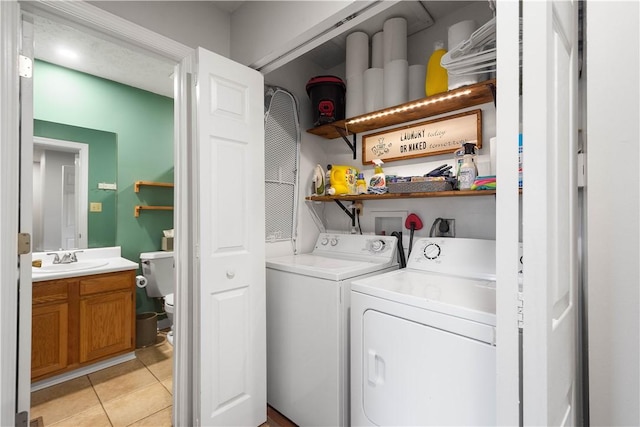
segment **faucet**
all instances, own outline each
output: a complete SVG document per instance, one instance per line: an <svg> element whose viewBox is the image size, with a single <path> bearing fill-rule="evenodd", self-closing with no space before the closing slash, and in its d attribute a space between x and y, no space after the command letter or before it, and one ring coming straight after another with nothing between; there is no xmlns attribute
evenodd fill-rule
<svg viewBox="0 0 640 427"><path fill-rule="evenodd" d="M49 253L46 254L49 255L54 255L53 265L54 264L68 264L79 261L77 259L77 258L76 254L84 251L80 250L76 250L78 251L73 251L64 253L61 258L58 253L53 252Z"/></svg>

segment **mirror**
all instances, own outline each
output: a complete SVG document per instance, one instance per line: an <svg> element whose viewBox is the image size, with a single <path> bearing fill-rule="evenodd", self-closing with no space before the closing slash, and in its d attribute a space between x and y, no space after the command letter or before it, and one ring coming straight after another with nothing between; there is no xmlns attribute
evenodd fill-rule
<svg viewBox="0 0 640 427"><path fill-rule="evenodd" d="M38 120L34 120L33 191L33 231L32 242L34 251L115 246L116 236L116 209L117 191L114 187L117 180L117 136L113 133L83 128Z"/></svg>

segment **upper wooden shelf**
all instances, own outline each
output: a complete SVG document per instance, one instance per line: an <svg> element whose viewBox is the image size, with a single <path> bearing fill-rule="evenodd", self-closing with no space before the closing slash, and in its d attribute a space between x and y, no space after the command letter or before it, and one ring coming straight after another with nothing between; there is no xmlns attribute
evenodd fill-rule
<svg viewBox="0 0 640 427"><path fill-rule="evenodd" d="M358 116L308 129L307 132L324 138L331 139L342 137L340 130L345 134L355 134L404 123L458 110L469 107L495 101L496 79L486 81L452 90L419 100L415 100L407 103ZM349 121L377 113L388 114L377 118L347 125ZM432 101L427 104L408 109L400 113L389 114L394 110L418 103Z"/></svg>
<svg viewBox="0 0 640 427"><path fill-rule="evenodd" d="M173 188L175 184L171 183L160 182L148 181L136 181L134 184L134 192L138 193L139 191L141 186L149 186L162 187L166 187Z"/></svg>
<svg viewBox="0 0 640 427"><path fill-rule="evenodd" d="M443 197L485 196L495 195L497 191L493 190L459 190L454 191L425 192L409 193L395 193L373 194L351 195L325 196L307 196L305 200L326 202L333 201L350 201L373 200L403 199L416 198Z"/></svg>

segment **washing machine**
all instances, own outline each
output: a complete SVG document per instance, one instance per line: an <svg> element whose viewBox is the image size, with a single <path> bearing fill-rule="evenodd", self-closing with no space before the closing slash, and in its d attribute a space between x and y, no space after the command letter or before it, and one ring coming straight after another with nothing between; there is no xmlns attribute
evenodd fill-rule
<svg viewBox="0 0 640 427"><path fill-rule="evenodd" d="M351 280L370 277L397 269L397 239L392 236L356 235L321 233L311 253L266 259L267 333L267 403L298 425L311 426L349 426L349 305Z"/></svg>
<svg viewBox="0 0 640 427"><path fill-rule="evenodd" d="M496 334L495 241L457 238L421 238L415 244L405 269L353 281L351 296L351 424L356 426L496 425Z"/></svg>

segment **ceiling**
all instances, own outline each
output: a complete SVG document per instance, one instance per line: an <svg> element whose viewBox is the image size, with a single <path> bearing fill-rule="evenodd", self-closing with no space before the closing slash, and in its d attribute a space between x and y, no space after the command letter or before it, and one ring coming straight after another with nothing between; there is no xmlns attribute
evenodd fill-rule
<svg viewBox="0 0 640 427"><path fill-rule="evenodd" d="M126 47L43 17L34 16L35 57L45 61L169 97L173 97L173 85L171 77L174 64L156 57L147 56ZM375 17L350 31L365 31L371 36L382 28L384 21L389 17L403 16L407 19L409 35L429 27L439 18L456 9L467 6L473 1L408 1L402 1L390 8L382 15ZM345 58L346 33L305 54L305 58L315 63L324 69L329 69L343 62ZM230 14L250 1L212 1L216 7ZM69 50L77 53L75 57L69 54Z"/></svg>

